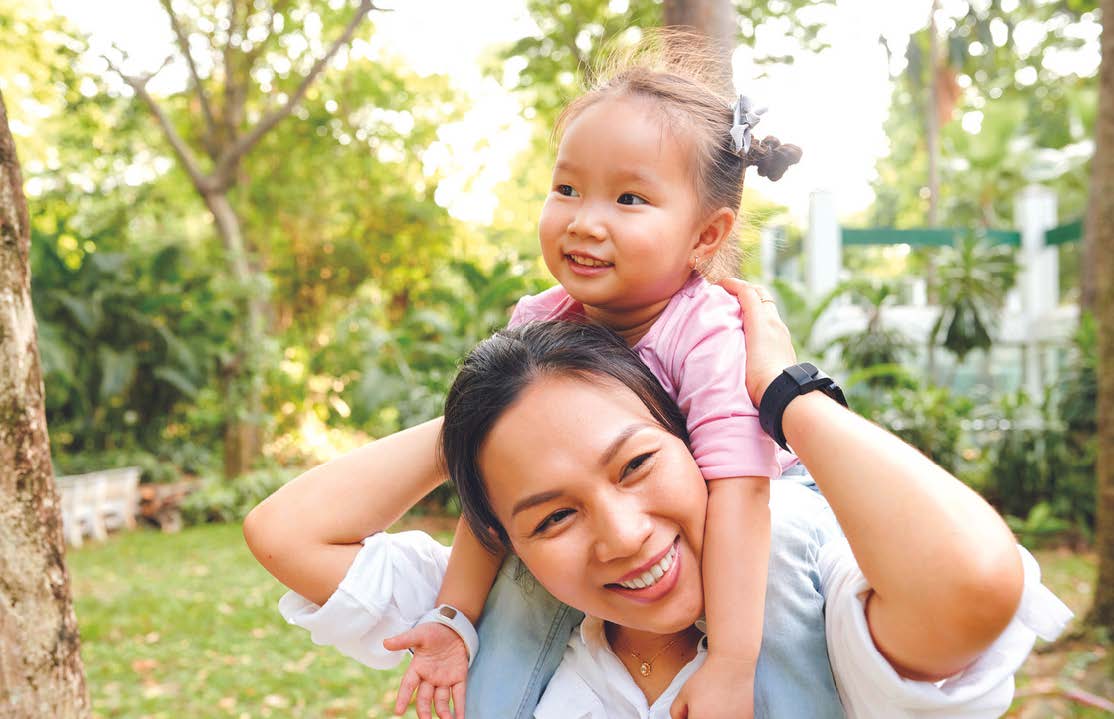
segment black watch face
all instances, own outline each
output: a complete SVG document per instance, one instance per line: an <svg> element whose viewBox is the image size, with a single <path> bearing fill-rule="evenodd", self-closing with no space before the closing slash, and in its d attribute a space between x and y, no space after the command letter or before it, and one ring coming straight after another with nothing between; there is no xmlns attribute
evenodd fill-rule
<svg viewBox="0 0 1114 719"><path fill-rule="evenodd" d="M455 609L451 607L447 606L442 606L439 610L440 614L445 617L451 620L455 618L457 613Z"/></svg>

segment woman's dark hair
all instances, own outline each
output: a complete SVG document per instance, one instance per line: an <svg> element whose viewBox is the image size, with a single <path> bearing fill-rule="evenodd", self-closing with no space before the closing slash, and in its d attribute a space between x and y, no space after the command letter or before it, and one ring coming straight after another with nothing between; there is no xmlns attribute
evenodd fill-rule
<svg viewBox="0 0 1114 719"><path fill-rule="evenodd" d="M442 457L459 494L463 515L477 538L492 552L510 548L509 537L494 512L478 464L480 448L496 422L526 388L539 378L569 376L591 382L616 382L630 389L642 402L661 426L688 443L685 418L654 376L622 339L606 328L582 322L530 322L520 327L500 331L474 348L466 358L447 396L441 438Z"/></svg>

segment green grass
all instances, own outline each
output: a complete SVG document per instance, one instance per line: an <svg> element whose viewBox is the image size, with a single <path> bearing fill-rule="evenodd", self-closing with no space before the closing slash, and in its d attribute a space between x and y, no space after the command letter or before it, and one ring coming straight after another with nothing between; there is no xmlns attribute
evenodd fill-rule
<svg viewBox="0 0 1114 719"><path fill-rule="evenodd" d="M69 552L68 559L82 639L82 652L96 718L186 717L389 717L400 670L385 672L368 669L331 648L312 645L307 632L286 624L276 610L283 589L257 564L244 545L238 525L208 525L169 535L144 530L113 536L107 543ZM1018 677L1019 698L1008 716L1028 719L1109 717L1056 696L1064 689L1082 688L1105 697L1114 696L1106 645L1077 640L1031 657ZM1095 558L1051 551L1037 553L1047 584L1082 617L1093 590Z"/></svg>
<svg viewBox="0 0 1114 719"><path fill-rule="evenodd" d="M306 631L287 625L276 610L282 587L253 560L236 525L212 525L188 529L174 536L144 530L115 536L105 544L71 551L68 557L82 642L82 651L95 717L192 717L388 717L400 673L370 670L333 649L312 644Z"/></svg>
<svg viewBox="0 0 1114 719"><path fill-rule="evenodd" d="M1038 641L1037 649L1028 659L1017 676L1016 698L1007 716L1022 719L1110 719L1111 713L1086 706L1069 698L1072 690L1082 690L1114 702L1114 666L1110 654L1110 643L1088 635L1071 638L1078 630L1091 602L1096 574L1096 560L1093 555L1076 554L1063 550L1044 550L1033 552L1042 568L1042 581L1075 612L1076 616L1065 635L1069 638L1051 645Z"/></svg>

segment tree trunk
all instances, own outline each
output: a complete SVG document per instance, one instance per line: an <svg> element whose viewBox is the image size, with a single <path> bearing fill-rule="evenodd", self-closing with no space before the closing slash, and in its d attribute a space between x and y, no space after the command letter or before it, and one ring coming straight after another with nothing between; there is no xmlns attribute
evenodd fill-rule
<svg viewBox="0 0 1114 719"><path fill-rule="evenodd" d="M66 566L58 497L53 483L34 315L31 307L29 254L30 230L20 171L3 101L0 95L0 699L5 717L16 719L48 717L62 719L89 717L89 703L79 651L79 639Z"/></svg>
<svg viewBox="0 0 1114 719"><path fill-rule="evenodd" d="M251 269L237 215L224 192L214 192L204 195L206 204L213 216L237 284L249 293L240 302L242 308L240 349L225 378L227 411L224 438L224 471L226 478L232 479L244 474L261 454L262 446L261 420L263 412L260 382L262 374L262 358L260 352L264 338L264 329L267 301L261 294L264 290L253 287L253 281L260 275Z"/></svg>
<svg viewBox="0 0 1114 719"><path fill-rule="evenodd" d="M665 0L663 7L663 25L668 26L685 27L708 37L719 57L721 81L727 89L731 89L732 81L731 56L737 44L738 31L735 13L731 0Z"/></svg>
<svg viewBox="0 0 1114 719"><path fill-rule="evenodd" d="M1102 58L1099 76L1099 104L1096 122L1096 141L1086 229L1091 239L1098 344L1097 444L1098 448L1096 487L1096 547L1100 563L1094 601L1089 621L1114 633L1114 312L1110 311L1114 304L1114 0L1102 0Z"/></svg>
<svg viewBox="0 0 1114 719"><path fill-rule="evenodd" d="M937 227L939 220L938 215L940 182L939 177L939 146L940 124L938 112L940 98L939 93L939 41L936 20L936 13L939 7L939 0L932 0L929 22L929 84L924 117L925 122L928 163L928 175L929 205L926 218L928 227ZM935 289L936 273L934 251L930 248L926 253L925 279L929 295L928 300L930 304L937 300ZM930 382L934 382L936 373L935 339L930 333L926 345L926 373Z"/></svg>

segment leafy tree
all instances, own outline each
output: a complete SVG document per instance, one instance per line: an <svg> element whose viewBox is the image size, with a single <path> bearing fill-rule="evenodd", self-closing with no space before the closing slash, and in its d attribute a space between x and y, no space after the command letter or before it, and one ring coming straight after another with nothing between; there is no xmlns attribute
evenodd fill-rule
<svg viewBox="0 0 1114 719"><path fill-rule="evenodd" d="M879 163L874 224L909 227L933 221L930 204L937 202L939 223L993 227L1012 215L1012 200L1023 185L1039 180L1055 187L1065 213L1081 210L1086 189L1084 144L1094 120L1094 78L1060 74L1057 64L1040 62L1045 55L1079 50L1095 7L1094 1L1048 3L1024 0L1008 11L999 3L962 3L933 14L938 23L910 36L900 74L896 76L889 120L885 126L893 151ZM939 122L939 187L932 189L928 180L930 122ZM963 124L952 121L958 115L965 117ZM932 52L934 36L940 47Z"/></svg>
<svg viewBox="0 0 1114 719"><path fill-rule="evenodd" d="M4 698L6 715L18 719L52 716L62 719L88 717L90 711L64 554L60 504L53 484L34 317L31 304L29 255L30 223L22 187L22 177L3 99L0 95L0 295L5 308L0 314L0 443L0 571L5 580L0 584L0 667L0 693Z"/></svg>
<svg viewBox="0 0 1114 719"><path fill-rule="evenodd" d="M259 350L263 346L268 292L253 265L253 244L243 236L242 221L231 191L239 183L243 160L273 128L292 113L334 56L350 43L361 23L374 7L371 0L360 0L355 10L331 11L322 6L310 11L285 0L253 4L239 0L203 3L178 10L170 0L162 0L182 59L189 72L190 86L176 101L190 96L188 132L181 132L164 104L147 89L151 80L162 68L139 76L126 71L127 56L104 58L154 116L181 168L213 217L233 278L241 286L242 328L237 343L238 358L229 364L233 381L229 383L229 394L238 406L236 421L230 421L225 436L225 472L230 476L240 475L260 452L261 379ZM293 42L307 49L299 57L287 58ZM269 95L277 95L278 102L259 101Z"/></svg>
<svg viewBox="0 0 1114 719"><path fill-rule="evenodd" d="M942 312L930 331L930 342L937 343L943 334L942 346L954 353L960 363L970 351L977 349L986 350L990 348L993 317L1004 306L1006 295L1015 283L1019 267L1013 249L1005 245L993 245L980 240L975 234L959 237L955 246L942 248L936 265L935 290Z"/></svg>

